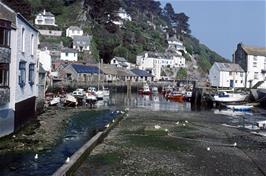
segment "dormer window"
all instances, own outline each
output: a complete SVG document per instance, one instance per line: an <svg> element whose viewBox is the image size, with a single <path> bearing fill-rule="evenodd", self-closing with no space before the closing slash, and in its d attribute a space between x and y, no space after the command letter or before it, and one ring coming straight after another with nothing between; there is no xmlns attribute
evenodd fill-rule
<svg viewBox="0 0 266 176"><path fill-rule="evenodd" d="M3 20L0 19L0 46L5 47L10 47L10 36L11 26L11 22Z"/></svg>

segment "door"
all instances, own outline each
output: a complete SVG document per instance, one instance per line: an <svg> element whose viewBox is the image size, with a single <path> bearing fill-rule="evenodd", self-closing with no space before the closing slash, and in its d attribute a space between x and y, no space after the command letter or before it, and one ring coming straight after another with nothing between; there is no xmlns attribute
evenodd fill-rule
<svg viewBox="0 0 266 176"><path fill-rule="evenodd" d="M230 87L232 87L233 89L234 85L234 80L230 80Z"/></svg>

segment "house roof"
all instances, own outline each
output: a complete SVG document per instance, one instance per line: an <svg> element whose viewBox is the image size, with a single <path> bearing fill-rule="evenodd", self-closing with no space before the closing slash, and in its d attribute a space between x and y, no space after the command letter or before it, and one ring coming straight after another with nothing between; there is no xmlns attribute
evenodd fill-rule
<svg viewBox="0 0 266 176"><path fill-rule="evenodd" d="M116 68L117 74L117 76L136 76L134 73L129 70L128 70L124 68Z"/></svg>
<svg viewBox="0 0 266 176"><path fill-rule="evenodd" d="M127 62L127 60L123 57L116 57L112 58L115 59L120 62Z"/></svg>
<svg viewBox="0 0 266 176"><path fill-rule="evenodd" d="M257 47L244 45L242 44L241 46L245 52L249 55L260 56L266 56L266 48L261 47Z"/></svg>
<svg viewBox="0 0 266 176"><path fill-rule="evenodd" d="M154 77L152 75L147 72L146 71L135 68L135 69L130 70L135 74L135 75L145 77Z"/></svg>
<svg viewBox="0 0 266 176"><path fill-rule="evenodd" d="M73 45L80 46L89 46L90 45L91 37L92 36L74 36L73 39Z"/></svg>
<svg viewBox="0 0 266 176"><path fill-rule="evenodd" d="M70 48L63 48L62 47L61 52L72 53L77 53L77 50Z"/></svg>
<svg viewBox="0 0 266 176"><path fill-rule="evenodd" d="M37 15L40 15L50 17L54 17L54 15L52 13L45 10L44 10Z"/></svg>
<svg viewBox="0 0 266 176"><path fill-rule="evenodd" d="M244 72L244 71L240 66L239 64L229 63L223 63L215 62L214 64L219 68L217 69L221 71L234 72Z"/></svg>
<svg viewBox="0 0 266 176"><path fill-rule="evenodd" d="M77 64L71 64L71 65L77 73L87 73L94 74L98 74L99 72L102 73L101 69L100 71L98 67L94 66L83 65Z"/></svg>
<svg viewBox="0 0 266 176"><path fill-rule="evenodd" d="M101 70L102 70L104 74L113 75L117 75L117 73L116 66L108 64L103 64L101 68Z"/></svg>
<svg viewBox="0 0 266 176"><path fill-rule="evenodd" d="M80 27L76 26L71 26L67 29L72 30L80 30L78 31L82 30Z"/></svg>

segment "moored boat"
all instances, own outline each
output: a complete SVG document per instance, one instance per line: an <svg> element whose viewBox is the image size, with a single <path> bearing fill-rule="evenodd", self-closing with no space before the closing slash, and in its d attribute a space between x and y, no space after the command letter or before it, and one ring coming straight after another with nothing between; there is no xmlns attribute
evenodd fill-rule
<svg viewBox="0 0 266 176"><path fill-rule="evenodd" d="M216 102L228 103L237 102L241 102L245 101L248 95L247 94L237 93L236 93L220 92L219 93L213 96L213 101Z"/></svg>
<svg viewBox="0 0 266 176"><path fill-rule="evenodd" d="M181 93L177 91L174 91L166 95L166 98L170 100L181 101L185 100L184 99L184 95Z"/></svg>
<svg viewBox="0 0 266 176"><path fill-rule="evenodd" d="M248 105L226 105L227 108L237 111L250 111L253 107L254 106Z"/></svg>
<svg viewBox="0 0 266 176"><path fill-rule="evenodd" d="M158 91L158 87L154 87L156 86L152 87L152 94L158 94L159 92Z"/></svg>
<svg viewBox="0 0 266 176"><path fill-rule="evenodd" d="M141 94L146 95L151 95L151 91L148 84L146 83L142 85L144 86L140 89L139 90L138 92Z"/></svg>

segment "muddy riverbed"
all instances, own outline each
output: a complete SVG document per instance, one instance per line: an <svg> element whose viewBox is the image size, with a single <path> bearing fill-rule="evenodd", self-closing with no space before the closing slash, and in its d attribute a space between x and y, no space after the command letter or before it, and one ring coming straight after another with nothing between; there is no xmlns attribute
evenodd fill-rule
<svg viewBox="0 0 266 176"><path fill-rule="evenodd" d="M266 138L261 136L255 135L244 129L234 128L222 125L226 123L232 123L232 118L240 118L238 117L231 117L224 115L216 114L212 111L184 112L153 111L139 108L129 110L129 116L122 120L120 124L110 133L103 143L97 146L90 155L75 173L78 176L92 175L96 176L109 175L178 175L242 175L250 176L253 175L265 175L266 171Z"/></svg>

